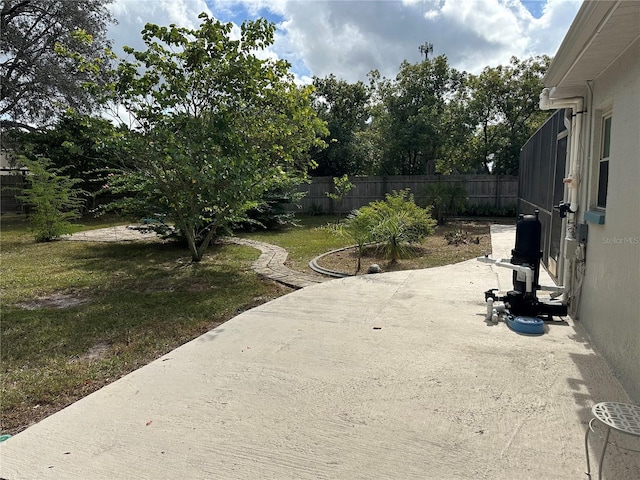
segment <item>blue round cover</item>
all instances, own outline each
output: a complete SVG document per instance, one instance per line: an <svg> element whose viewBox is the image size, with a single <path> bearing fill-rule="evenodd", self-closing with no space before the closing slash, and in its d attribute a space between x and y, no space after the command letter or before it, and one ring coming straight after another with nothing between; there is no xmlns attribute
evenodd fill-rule
<svg viewBox="0 0 640 480"><path fill-rule="evenodd" d="M540 319L536 317L532 317L518 316L519 317L507 316L507 325L513 330L519 333L538 335L544 333L544 322Z"/></svg>

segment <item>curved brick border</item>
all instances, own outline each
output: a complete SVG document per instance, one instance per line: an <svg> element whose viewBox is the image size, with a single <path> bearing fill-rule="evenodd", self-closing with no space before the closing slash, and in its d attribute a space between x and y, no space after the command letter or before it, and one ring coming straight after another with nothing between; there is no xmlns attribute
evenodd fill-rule
<svg viewBox="0 0 640 480"><path fill-rule="evenodd" d="M278 246L262 242L234 237L226 237L221 240L225 243L230 243L247 246L258 249L262 252L261 256L251 265L255 272L263 276L293 288L301 288L331 280L331 278L327 278L311 275L296 271L290 269L284 265L288 255L286 250Z"/></svg>

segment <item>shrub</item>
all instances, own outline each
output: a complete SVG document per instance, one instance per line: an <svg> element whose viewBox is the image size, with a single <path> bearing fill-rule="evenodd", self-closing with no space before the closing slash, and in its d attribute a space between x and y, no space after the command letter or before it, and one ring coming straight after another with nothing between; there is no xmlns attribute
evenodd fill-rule
<svg viewBox="0 0 640 480"><path fill-rule="evenodd" d="M346 228L351 234L359 248L359 255L364 244L373 242L378 243L385 257L393 263L407 255L411 252L411 244L420 241L426 236L432 233L435 222L432 218L429 210L416 205L413 197L407 189L387 195L384 201L373 202L351 214L346 223Z"/></svg>
<svg viewBox="0 0 640 480"><path fill-rule="evenodd" d="M257 206L247 211L246 215L246 219L238 224L234 225L234 229L241 229L250 231L254 231L258 229L275 230L291 226L297 226L298 223L295 217L296 210L301 208L300 203L301 199L307 194L298 190L298 186L303 183L303 179L296 175L291 175L286 177L279 177L272 181L272 182L264 193L260 202Z"/></svg>
<svg viewBox="0 0 640 480"><path fill-rule="evenodd" d="M29 185L18 198L26 202L29 209L29 220L35 235L35 241L40 242L50 241L73 231L73 226L70 221L81 217L80 211L84 203L81 197L85 192L75 186L82 181L65 175L61 169L53 168L50 159L40 158L36 160L21 157L21 161L28 168L30 173L27 177Z"/></svg>
<svg viewBox="0 0 640 480"><path fill-rule="evenodd" d="M425 195L426 205L431 206L437 221L438 225L444 225L450 216L457 215L467 207L467 193L463 183L439 182L428 186L425 191Z"/></svg>
<svg viewBox="0 0 640 480"><path fill-rule="evenodd" d="M469 216L484 217L516 217L517 213L517 208L515 204L500 207L488 204L481 204L479 205L470 205L465 208L463 212L459 213Z"/></svg>
<svg viewBox="0 0 640 480"><path fill-rule="evenodd" d="M312 216L320 216L324 215L324 209L322 205L314 202L310 206L307 212L307 214L311 215Z"/></svg>
<svg viewBox="0 0 640 480"><path fill-rule="evenodd" d="M328 192L325 193L327 197L331 199L336 204L337 208L336 225L338 225L340 218L341 211L340 207L343 199L346 194L352 190L356 186L352 183L351 183L347 175L343 175L342 177L333 177L334 189L334 193Z"/></svg>

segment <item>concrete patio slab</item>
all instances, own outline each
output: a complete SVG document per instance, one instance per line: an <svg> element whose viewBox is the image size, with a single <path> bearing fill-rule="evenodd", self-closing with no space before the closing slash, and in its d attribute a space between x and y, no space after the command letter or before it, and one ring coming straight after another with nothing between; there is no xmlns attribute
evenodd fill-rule
<svg viewBox="0 0 640 480"><path fill-rule="evenodd" d="M7 479L419 479L585 479L584 435L592 404L602 401L630 401L580 326L570 321L550 325L547 334L537 337L518 336L503 324L485 323L484 291L506 281L496 268L473 260L445 267L338 279L310 286L246 312L0 444L0 477ZM610 447L604 464L605 478L640 479L640 456ZM496 249L513 247L513 230L494 231ZM592 452L600 450L598 436L590 436ZM621 438L622 446L633 446L633 439ZM597 455L592 455L592 468L597 469Z"/></svg>

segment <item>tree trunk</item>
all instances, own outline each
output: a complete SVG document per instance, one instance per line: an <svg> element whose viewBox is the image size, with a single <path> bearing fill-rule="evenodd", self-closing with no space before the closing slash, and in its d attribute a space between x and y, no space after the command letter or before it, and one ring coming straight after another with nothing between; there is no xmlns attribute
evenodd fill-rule
<svg viewBox="0 0 640 480"><path fill-rule="evenodd" d="M198 262L201 260L202 256L200 253L195 241L195 231L191 228L183 228L183 231L187 240L188 247L192 257L192 262Z"/></svg>
<svg viewBox="0 0 640 480"><path fill-rule="evenodd" d="M204 255L212 240L217 229L213 226L211 226L205 237L202 241L200 245L197 249L198 259L193 261L200 261Z"/></svg>

